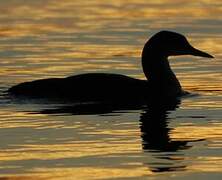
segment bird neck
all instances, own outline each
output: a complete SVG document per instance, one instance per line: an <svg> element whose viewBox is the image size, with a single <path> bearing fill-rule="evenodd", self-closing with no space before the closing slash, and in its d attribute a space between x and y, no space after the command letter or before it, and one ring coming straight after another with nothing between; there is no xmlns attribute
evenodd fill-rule
<svg viewBox="0 0 222 180"><path fill-rule="evenodd" d="M147 79L148 79L149 85L153 91L154 92L162 94L169 96L178 96L182 94L182 89L180 84L176 76L171 69L169 63L167 56L162 55L158 53L149 53L148 54L146 50L146 54L144 53L143 52L142 59L142 63L143 71Z"/></svg>

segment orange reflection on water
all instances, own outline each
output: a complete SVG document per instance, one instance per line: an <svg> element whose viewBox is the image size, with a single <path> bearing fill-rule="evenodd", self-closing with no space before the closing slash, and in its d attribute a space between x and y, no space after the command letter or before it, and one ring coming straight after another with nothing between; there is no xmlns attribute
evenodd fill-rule
<svg viewBox="0 0 222 180"><path fill-rule="evenodd" d="M66 116L52 116L20 112L10 107L1 108L0 115L0 132L5 141L1 143L0 158L0 170L27 175L33 176L49 179L65 179L72 177L79 179L89 179L130 178L135 179L151 177L176 177L179 173L184 174L188 172L175 172L157 173L152 171L152 166L166 166L171 163L177 165L179 161L183 161L188 165L184 168L190 173L199 172L222 172L221 159L218 152L210 153L221 147L221 125L218 120L221 114L219 111L222 106L220 99L222 94L221 60L222 38L218 29L222 28L220 18L222 13L221 2L217 1L202 0L198 2L181 0L176 1L166 0L158 0L150 2L146 0L105 0L77 1L45 0L31 1L2 1L0 19L1 24L0 31L0 67L1 83L5 87L29 80L51 77L59 77L86 72L110 72L124 74L144 79L140 59L141 51L146 40L154 33L165 28L184 33L194 46L213 54L216 58L211 61L204 60L189 56L172 58L171 63L185 90L199 93L200 97L182 101L181 110L188 110L183 115L193 122L189 124L183 124L177 123L169 134L172 139L186 139L191 140L206 139L205 143L211 141L204 150L205 155L194 151L202 146L195 144L192 148L167 156L169 160L166 164L160 153L143 152L142 148L139 125L135 127L130 122L134 117L127 115L129 127L125 127L126 124L119 124L117 129L113 129L113 117L107 127L103 127L105 118L100 121L96 121L97 117L90 121L84 121L88 117ZM215 117L217 122L209 122L203 125L196 122L189 116L192 110L208 111L210 118ZM11 105L24 111L30 106L24 106L18 105ZM22 179L26 177L9 177L8 179ZM96 123L102 125L101 129ZM139 123L139 117L135 121ZM35 109L33 104L31 110Z"/></svg>
<svg viewBox="0 0 222 180"><path fill-rule="evenodd" d="M219 124L219 126L212 125L212 126L205 127L207 126L203 126L187 125L189 126L185 125L184 126L178 127L173 130L171 138L172 137L174 139L189 139L193 140L200 139L206 139L204 138L211 139L215 139L219 138L221 134L222 128ZM191 135L192 132L192 137Z"/></svg>
<svg viewBox="0 0 222 180"><path fill-rule="evenodd" d="M151 28L160 28L164 23L169 28L176 27L180 24L179 26L187 26L198 18L198 20L211 18L218 19L222 12L221 7L217 5L217 1L211 2L203 0L198 2L188 1L176 1L178 2L166 1L148 2L143 0L137 1L132 0L128 1L122 0L115 0L103 2L95 0L86 3L79 1L54 1L46 0L43 7L41 3L33 3L33 0L26 4L17 2L8 4L6 3L0 7L1 12L5 12L0 16L3 20L4 18L13 19L10 23L3 24L0 33L3 36L12 36L16 37L21 36L37 34L43 34L53 32L59 32L63 33L72 32L90 32L97 31L111 23L124 25L128 28L132 20L143 20L149 24L150 23L146 21L155 19L157 21L152 21ZM167 22L165 18L165 17L167 17Z"/></svg>
<svg viewBox="0 0 222 180"><path fill-rule="evenodd" d="M118 168L108 167L110 168L96 167L97 168L86 167L66 168L55 168L47 170L46 169L38 168L35 169L35 174L42 173L39 175L45 174L45 177L47 177L47 179L66 180L68 176L69 177L75 177L75 179L83 179L87 180L96 179L100 179L100 177L103 177L104 179L108 179L112 177L119 178L136 178L134 179L140 178L142 173L142 176L155 175L150 171L145 168L141 165L141 167L135 168L135 167L130 170L132 171L128 171L127 169L122 168Z"/></svg>

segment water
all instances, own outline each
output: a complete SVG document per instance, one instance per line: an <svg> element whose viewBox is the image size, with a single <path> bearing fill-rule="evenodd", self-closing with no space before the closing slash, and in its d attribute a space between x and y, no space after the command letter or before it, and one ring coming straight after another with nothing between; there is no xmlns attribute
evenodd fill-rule
<svg viewBox="0 0 222 180"><path fill-rule="evenodd" d="M221 151L222 145L222 75L222 50L222 37L221 33L222 23L221 15L222 11L222 3L216 0L206 1L157 1L149 2L145 0L103 0L78 1L40 0L36 1L2 0L0 4L0 88L2 92L11 86L24 81L50 77L60 77L87 72L109 72L123 74L138 78L145 79L141 69L140 60L141 50L146 40L153 34L163 29L171 30L185 34L193 45L215 56L213 60L187 56L171 58L171 65L185 89L199 95L180 100L173 107L161 111L138 109L101 113L99 108L96 114L75 115L65 112L48 114L41 111L46 109L51 110L60 104L37 104L24 99L24 102L13 102L1 96L0 103L0 174L1 178L18 179L119 179L166 179L170 177L174 179L221 179L222 165Z"/></svg>

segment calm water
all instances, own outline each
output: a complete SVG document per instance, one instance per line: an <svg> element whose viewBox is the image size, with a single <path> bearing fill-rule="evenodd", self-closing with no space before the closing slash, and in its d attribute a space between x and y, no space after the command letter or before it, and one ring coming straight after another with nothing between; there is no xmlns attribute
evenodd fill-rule
<svg viewBox="0 0 222 180"><path fill-rule="evenodd" d="M0 87L1 93L9 87L21 82L48 77L60 77L87 72L108 72L119 73L143 79L140 61L141 50L147 38L158 31L164 29L176 31L186 35L193 45L215 56L212 60L187 56L171 58L171 64L182 84L185 89L199 95L183 99L172 107L158 112L152 109L116 111L104 114L75 115L65 112L53 114L41 113L46 109L53 109L60 104L38 104L25 100L21 102L15 102L0 96L0 179L6 177L10 179L105 179L166 179L170 177L174 179L222 179L222 172L222 53L222 2L218 0L204 0L198 1L186 0L170 1L156 0L152 2L145 0L92 0L88 1L68 0L28 0L0 0Z"/></svg>

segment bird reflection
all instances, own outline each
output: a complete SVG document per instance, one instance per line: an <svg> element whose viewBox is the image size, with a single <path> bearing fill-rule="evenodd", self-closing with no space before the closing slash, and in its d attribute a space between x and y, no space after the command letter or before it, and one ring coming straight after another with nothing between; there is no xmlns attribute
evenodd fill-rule
<svg viewBox="0 0 222 180"><path fill-rule="evenodd" d="M48 108L35 113L48 114L89 115L97 114L98 115L103 114L127 112L130 110L142 110L140 118L140 127L142 143L142 147L146 155L151 155L154 160L150 162L146 163L150 170L154 172L180 171L186 169L186 165L183 164L185 156L182 151L192 147L189 142L200 141L204 139L194 140L173 140L170 136L172 129L167 126L170 120L169 114L174 111L179 107L181 102L179 98L163 100L156 97L150 101L145 104L122 104L118 103L116 104L104 103L98 104L92 103L67 105L54 108Z"/></svg>
<svg viewBox="0 0 222 180"><path fill-rule="evenodd" d="M168 127L168 120L169 120L168 116L170 112L170 111L174 111L179 105L180 103L179 99L174 101L170 101L172 102L167 104L157 106L156 104L153 106L149 106L141 116L140 118L141 126L141 131L142 135L141 135L143 142L143 149L146 150L169 151L175 151L188 148L187 143L187 141L173 141L171 140L169 135L171 128Z"/></svg>
<svg viewBox="0 0 222 180"><path fill-rule="evenodd" d="M183 150L193 147L190 145L188 145L189 142L200 141L204 139L193 140L187 141L189 140L171 140L170 133L172 129L167 126L170 120L169 115L172 111L174 111L178 108L180 104L180 100L176 99L175 100L162 104L154 103L147 108L141 115L140 120L140 124L142 143L142 147L144 152L148 152L153 154L151 155L155 157L155 162L148 163L149 168L154 172L178 171L186 170L186 165L180 163L184 160ZM163 160L167 161L167 163L163 164Z"/></svg>
<svg viewBox="0 0 222 180"><path fill-rule="evenodd" d="M146 105L136 104L132 104L110 103L83 103L79 104L74 104L55 107L43 109L35 113L48 114L61 114L80 115L98 115L107 114L114 113L112 114L119 113L120 113L124 111L135 110L140 110Z"/></svg>

